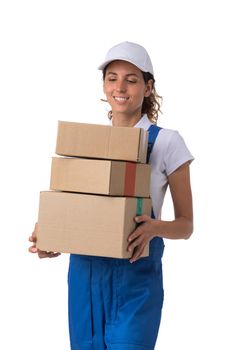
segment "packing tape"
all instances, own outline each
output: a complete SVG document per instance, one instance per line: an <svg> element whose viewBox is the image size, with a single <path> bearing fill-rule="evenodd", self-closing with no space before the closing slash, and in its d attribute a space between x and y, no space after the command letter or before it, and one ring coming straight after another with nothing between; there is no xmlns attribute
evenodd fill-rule
<svg viewBox="0 0 233 350"><path fill-rule="evenodd" d="M137 198L137 203L136 216L141 216L142 214L142 208L143 202L143 198Z"/></svg>
<svg viewBox="0 0 233 350"><path fill-rule="evenodd" d="M141 216L142 214L143 198L137 198L137 205L136 212L136 216ZM142 223L136 223L136 229L140 224Z"/></svg>
<svg viewBox="0 0 233 350"><path fill-rule="evenodd" d="M134 196L135 189L136 175L136 163L130 162L126 162L125 169L125 175L124 192L124 196Z"/></svg>

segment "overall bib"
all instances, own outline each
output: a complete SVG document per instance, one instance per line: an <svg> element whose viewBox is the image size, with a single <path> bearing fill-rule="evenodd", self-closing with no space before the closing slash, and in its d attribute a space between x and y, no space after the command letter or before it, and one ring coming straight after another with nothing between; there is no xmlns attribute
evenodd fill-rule
<svg viewBox="0 0 233 350"><path fill-rule="evenodd" d="M142 258L131 264L128 259L122 259L71 254L68 277L68 283L69 325L71 350L154 350L161 318L161 312L163 303L162 258L164 247L163 239L156 237L150 241L149 256ZM149 141L147 163L160 128L152 124L149 130Z"/></svg>

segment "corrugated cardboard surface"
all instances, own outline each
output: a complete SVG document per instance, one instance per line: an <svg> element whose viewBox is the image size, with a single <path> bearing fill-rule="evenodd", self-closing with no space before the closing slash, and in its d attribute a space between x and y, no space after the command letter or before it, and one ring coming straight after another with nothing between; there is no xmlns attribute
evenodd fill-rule
<svg viewBox="0 0 233 350"><path fill-rule="evenodd" d="M127 197L115 197L91 195L63 192L50 191L46 192L41 192L40 197L38 224L37 247L42 250L49 251L111 257L120 258L128 258L132 255L126 249L128 236L136 227L134 219L136 215L138 202L137 198ZM151 200L147 198L142 200L142 214L151 215ZM144 256L148 256L149 252L148 246L144 251Z"/></svg>
<svg viewBox="0 0 233 350"><path fill-rule="evenodd" d="M52 161L50 189L55 190L109 195L122 196L149 197L150 185L150 165L146 164L132 163L121 161L100 160L77 158L53 157Z"/></svg>
<svg viewBox="0 0 233 350"><path fill-rule="evenodd" d="M59 155L84 157L89 158L96 158L116 160L134 161L135 162L146 163L146 159L148 139L148 132L141 128L123 127L117 127L101 125L59 121L58 126L56 152Z"/></svg>

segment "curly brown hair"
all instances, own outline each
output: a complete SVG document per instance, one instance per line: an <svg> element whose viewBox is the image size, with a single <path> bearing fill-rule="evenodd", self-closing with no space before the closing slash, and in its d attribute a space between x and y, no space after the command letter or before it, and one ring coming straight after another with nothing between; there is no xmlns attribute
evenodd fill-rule
<svg viewBox="0 0 233 350"><path fill-rule="evenodd" d="M142 106L142 115L146 113L149 119L152 123L157 124L158 117L159 113L162 113L161 108L162 101L162 97L158 94L155 88L155 80L152 74L148 72L145 72L141 71L142 73L145 84L150 80L154 81L153 82L152 89L150 96L144 98ZM105 78L106 72L108 65L103 69L103 81ZM113 118L112 117L112 111L109 111L108 114L109 119Z"/></svg>
<svg viewBox="0 0 233 350"><path fill-rule="evenodd" d="M142 114L146 113L149 119L152 123L157 124L157 121L159 113L162 113L161 108L162 101L162 97L158 94L155 88L155 80L152 74L148 72L142 72L144 80L145 84L146 83L150 80L154 81L153 82L152 91L149 97L144 97L143 103L142 106Z"/></svg>

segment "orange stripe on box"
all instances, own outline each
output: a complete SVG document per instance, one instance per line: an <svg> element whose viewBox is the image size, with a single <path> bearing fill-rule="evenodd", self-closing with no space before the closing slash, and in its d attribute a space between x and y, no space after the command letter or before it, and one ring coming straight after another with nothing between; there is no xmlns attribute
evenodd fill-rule
<svg viewBox="0 0 233 350"><path fill-rule="evenodd" d="M134 196L135 190L136 172L136 163L130 162L126 162L125 169L125 177L124 192L124 196Z"/></svg>

